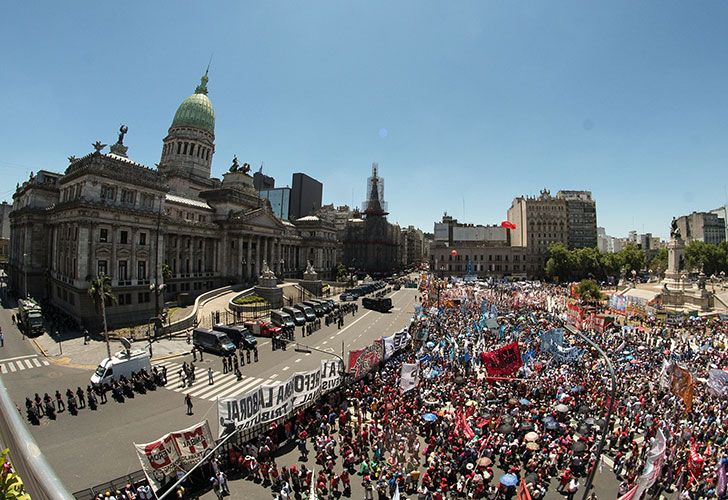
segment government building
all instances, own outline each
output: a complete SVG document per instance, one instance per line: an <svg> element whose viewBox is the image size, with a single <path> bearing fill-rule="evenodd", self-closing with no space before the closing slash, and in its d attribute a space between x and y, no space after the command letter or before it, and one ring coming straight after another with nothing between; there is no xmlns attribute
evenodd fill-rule
<svg viewBox="0 0 728 500"><path fill-rule="evenodd" d="M208 93L206 72L194 93L181 103L162 142L161 158L157 168L150 168L130 159L123 139L128 129L122 125L116 142L109 147L96 141L90 154L71 158L63 173L40 170L16 189L10 214L9 285L19 294L49 301L91 330L100 328L100 317L87 291L93 278L109 275L117 301L107 307L108 324L114 327L144 322L157 316L165 300L179 300L183 305L204 291L227 285L254 282L262 271L264 260L279 277L300 278L309 260L322 278L332 279L338 253L335 224L316 217L304 217L290 222L275 216L269 203L256 192L248 163L240 165L235 157L221 180L210 175L215 148L215 115Z"/></svg>

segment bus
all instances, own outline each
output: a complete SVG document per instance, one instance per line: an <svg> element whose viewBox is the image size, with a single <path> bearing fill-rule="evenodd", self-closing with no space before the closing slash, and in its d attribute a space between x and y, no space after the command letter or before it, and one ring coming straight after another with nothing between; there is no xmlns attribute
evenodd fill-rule
<svg viewBox="0 0 728 500"><path fill-rule="evenodd" d="M392 302L391 298L387 297L372 298L368 297L364 297L362 300L362 304L364 308L381 312L387 312L392 309Z"/></svg>

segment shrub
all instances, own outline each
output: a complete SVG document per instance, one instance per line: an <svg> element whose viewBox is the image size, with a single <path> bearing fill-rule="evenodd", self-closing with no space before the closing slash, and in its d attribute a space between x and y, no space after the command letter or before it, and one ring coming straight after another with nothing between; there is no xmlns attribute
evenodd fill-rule
<svg viewBox="0 0 728 500"><path fill-rule="evenodd" d="M266 303L265 299L257 295L251 295L249 296L239 297L234 300L234 303L238 305L249 305L253 304Z"/></svg>

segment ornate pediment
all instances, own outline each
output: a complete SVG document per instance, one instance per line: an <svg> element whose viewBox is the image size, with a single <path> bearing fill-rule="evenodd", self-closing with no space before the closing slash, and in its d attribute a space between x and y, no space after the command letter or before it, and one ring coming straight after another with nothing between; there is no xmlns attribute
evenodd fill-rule
<svg viewBox="0 0 728 500"><path fill-rule="evenodd" d="M243 223L248 226L254 226L262 228L280 230L285 230L286 226L269 211L265 208L259 208L245 212L239 212L233 215L230 220L233 224L238 223Z"/></svg>

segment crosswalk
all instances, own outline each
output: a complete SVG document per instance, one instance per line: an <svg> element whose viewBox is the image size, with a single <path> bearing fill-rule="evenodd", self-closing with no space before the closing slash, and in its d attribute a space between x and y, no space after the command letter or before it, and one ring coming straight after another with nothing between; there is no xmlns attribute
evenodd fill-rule
<svg viewBox="0 0 728 500"><path fill-rule="evenodd" d="M208 381L207 369L200 367L196 370L196 379L192 387L181 387L180 372L182 364L170 361L163 361L155 364L160 370L163 366L167 368L167 383L164 388L175 392L210 401L215 401L219 397L227 397L245 393L252 390L261 385L273 383L273 380L245 376L239 381L234 373L223 374L213 369L213 376L214 384L210 385Z"/></svg>
<svg viewBox="0 0 728 500"><path fill-rule="evenodd" d="M46 359L41 358L36 354L33 355L21 356L5 359L0 359L0 373L5 374L10 373L47 366L50 364Z"/></svg>

